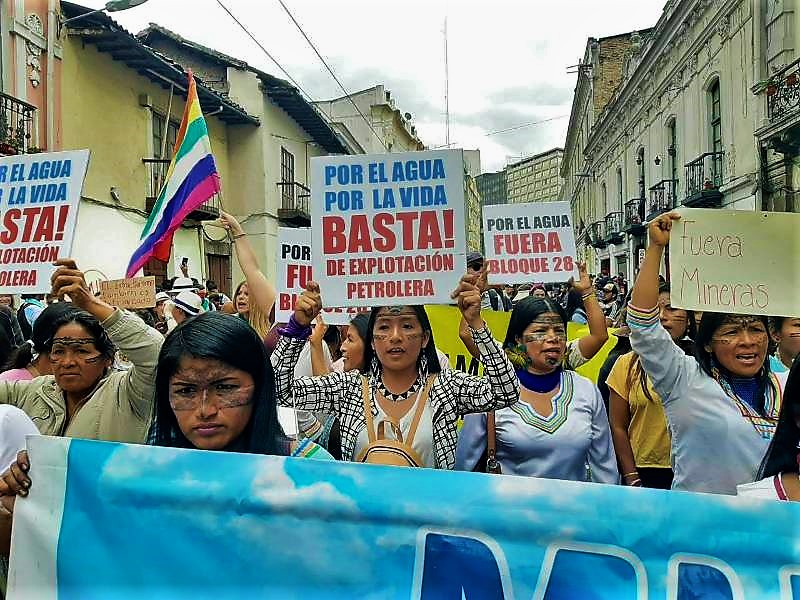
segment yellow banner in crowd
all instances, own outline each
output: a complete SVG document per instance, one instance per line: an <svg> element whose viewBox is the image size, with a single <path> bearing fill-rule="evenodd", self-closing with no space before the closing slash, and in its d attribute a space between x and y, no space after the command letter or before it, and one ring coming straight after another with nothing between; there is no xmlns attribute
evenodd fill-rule
<svg viewBox="0 0 800 600"><path fill-rule="evenodd" d="M478 372L478 361L472 358L468 353L458 334L461 315L458 309L453 306L437 305L426 305L426 310L431 323L436 347L449 356L452 368L475 374ZM599 371L610 351L616 344L617 338L609 332L609 339L597 355L585 365L577 369L579 373L597 383ZM482 315L495 339L502 343L505 338L511 312L483 311ZM568 323L568 339L572 340L589 334L588 326L575 323Z"/></svg>

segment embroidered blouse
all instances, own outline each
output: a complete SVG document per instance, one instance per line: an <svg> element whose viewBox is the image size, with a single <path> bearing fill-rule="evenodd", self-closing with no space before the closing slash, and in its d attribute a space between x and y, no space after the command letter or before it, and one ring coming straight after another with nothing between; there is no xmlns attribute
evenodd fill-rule
<svg viewBox="0 0 800 600"><path fill-rule="evenodd" d="M515 403L519 398L519 383L513 368L499 344L493 340L488 328L470 331L480 351L485 377L470 376L459 371L451 370L440 372L430 390L429 399L432 417L433 442L436 468L453 469L457 440L457 422L464 414L494 410ZM366 426L362 394L362 381L360 372L332 373L324 376L293 378L294 365L305 341L282 336L271 358L275 372L277 397L280 405L304 410L329 412L337 415L340 423L342 454L345 460L354 460L358 435ZM373 404L373 415L378 414Z"/></svg>
<svg viewBox="0 0 800 600"><path fill-rule="evenodd" d="M547 418L540 416L528 403L520 401L509 407L495 412L497 458L504 474L616 484L619 479L617 464L604 403L595 385L588 379L572 371L563 371L559 390L552 399L553 411ZM456 470L472 470L486 449L487 437L487 419L485 414L466 416L460 436L456 456Z"/></svg>
<svg viewBox="0 0 800 600"><path fill-rule="evenodd" d="M753 481L773 433L779 411L787 374L771 374L765 400L765 418L759 415L747 405L736 398L730 389L701 370L696 359L687 355L672 342L667 331L660 325L658 307L641 309L629 304L627 313L632 348L639 355L643 367L661 398L672 435L673 488L690 491L729 494L736 494L737 485Z"/></svg>

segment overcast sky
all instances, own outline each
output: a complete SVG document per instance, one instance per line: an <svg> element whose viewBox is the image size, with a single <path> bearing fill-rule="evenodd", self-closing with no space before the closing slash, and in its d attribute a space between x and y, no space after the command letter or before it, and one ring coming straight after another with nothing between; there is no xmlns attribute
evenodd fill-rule
<svg viewBox="0 0 800 600"><path fill-rule="evenodd" d="M411 113L423 142L430 148L445 144L445 116L444 19L448 21L450 120L450 139L453 147L480 148L484 172L501 169L507 162L564 144L576 75L566 71L582 57L588 37L600 37L653 26L660 16L665 0L449 0L283 0L350 92L383 83L392 93L400 110ZM279 77L286 78L214 0L149 0L146 4L111 16L135 34L152 21L192 40L243 60ZM341 96L341 91L276 0L221 0L315 101ZM553 118L550 122L489 135L496 131ZM105 0L84 0L83 5L100 8Z"/></svg>

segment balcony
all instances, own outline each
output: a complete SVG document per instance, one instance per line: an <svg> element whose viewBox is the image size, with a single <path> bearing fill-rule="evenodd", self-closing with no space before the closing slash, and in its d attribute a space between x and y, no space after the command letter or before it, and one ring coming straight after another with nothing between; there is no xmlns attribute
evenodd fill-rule
<svg viewBox="0 0 800 600"><path fill-rule="evenodd" d="M165 182L170 160L155 158L143 158L142 161L148 172L148 191L145 206L147 213L151 212ZM187 220L200 221L208 221L218 219L220 214L220 205L218 196L215 195L187 216Z"/></svg>
<svg viewBox="0 0 800 600"><path fill-rule="evenodd" d="M637 236L643 234L646 229L644 214L645 210L645 200L642 198L635 198L625 203L624 220L624 231L630 235Z"/></svg>
<svg viewBox="0 0 800 600"><path fill-rule="evenodd" d="M0 156L22 154L28 153L32 148L32 128L36 107L4 93L0 92Z"/></svg>
<svg viewBox="0 0 800 600"><path fill-rule="evenodd" d="M683 205L690 207L699 207L712 208L720 206L723 195L719 188L723 185L724 167L724 152L715 152L705 153L685 165L686 194Z"/></svg>
<svg viewBox="0 0 800 600"><path fill-rule="evenodd" d="M623 212L612 212L607 214L604 220L604 241L608 244L618 244L624 242L623 225Z"/></svg>
<svg viewBox="0 0 800 600"><path fill-rule="evenodd" d="M770 79L766 89L768 120L772 123L780 121L786 117L795 113L800 109L800 58L773 75Z"/></svg>
<svg viewBox="0 0 800 600"><path fill-rule="evenodd" d="M297 182L278 182L277 185L279 190L281 202L278 211L278 215L279 219L285 221L294 226L310 226L310 189L304 185Z"/></svg>
<svg viewBox="0 0 800 600"><path fill-rule="evenodd" d="M647 210L647 222L661 214L669 211L675 208L677 204L677 188L678 180L669 179L661 181L649 188L650 195L650 199Z"/></svg>
<svg viewBox="0 0 800 600"><path fill-rule="evenodd" d="M605 225L604 221L597 221L590 224L589 229L589 236L590 244L595 248L604 248L608 245L605 241Z"/></svg>

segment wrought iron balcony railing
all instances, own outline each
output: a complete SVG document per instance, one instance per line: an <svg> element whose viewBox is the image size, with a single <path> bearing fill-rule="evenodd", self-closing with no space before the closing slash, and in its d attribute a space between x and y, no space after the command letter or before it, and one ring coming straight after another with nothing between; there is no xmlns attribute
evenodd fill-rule
<svg viewBox="0 0 800 600"><path fill-rule="evenodd" d="M605 225L604 221L597 221L590 224L589 229L589 237L591 245L596 248L602 248L606 246L605 237Z"/></svg>
<svg viewBox="0 0 800 600"><path fill-rule="evenodd" d="M301 225L307 225L310 221L310 200L311 192L308 187L298 182L277 182L280 195L280 206L278 210L278 215L280 219Z"/></svg>
<svg viewBox="0 0 800 600"><path fill-rule="evenodd" d="M7 94L0 92L0 155L26 154L32 146L32 131L36 107Z"/></svg>
<svg viewBox="0 0 800 600"><path fill-rule="evenodd" d="M645 228L645 200L641 198L634 198L625 203L624 209L624 230L631 235L639 235Z"/></svg>
<svg viewBox="0 0 800 600"><path fill-rule="evenodd" d="M768 82L766 90L768 118L770 122L778 121L800 109L800 58L788 65L773 75Z"/></svg>
<svg viewBox="0 0 800 600"><path fill-rule="evenodd" d="M604 220L604 241L607 243L618 243L624 239L623 234L623 213L618 211L616 212L612 212L607 214Z"/></svg>
<svg viewBox="0 0 800 600"><path fill-rule="evenodd" d="M647 220L649 221L660 214L671 210L677 206L677 190L678 180L669 179L661 181L649 188L650 196L647 213Z"/></svg>
<svg viewBox="0 0 800 600"><path fill-rule="evenodd" d="M720 190L724 177L724 151L705 153L685 165L686 194L684 204L688 206L703 206L707 207L719 205L722 197Z"/></svg>
<svg viewBox="0 0 800 600"><path fill-rule="evenodd" d="M148 172L148 190L146 198L146 209L149 213L153 208L165 183L170 160L166 159L152 158L143 158L142 161ZM196 221L213 220L219 218L221 208L218 196L215 195L187 216L187 219Z"/></svg>

